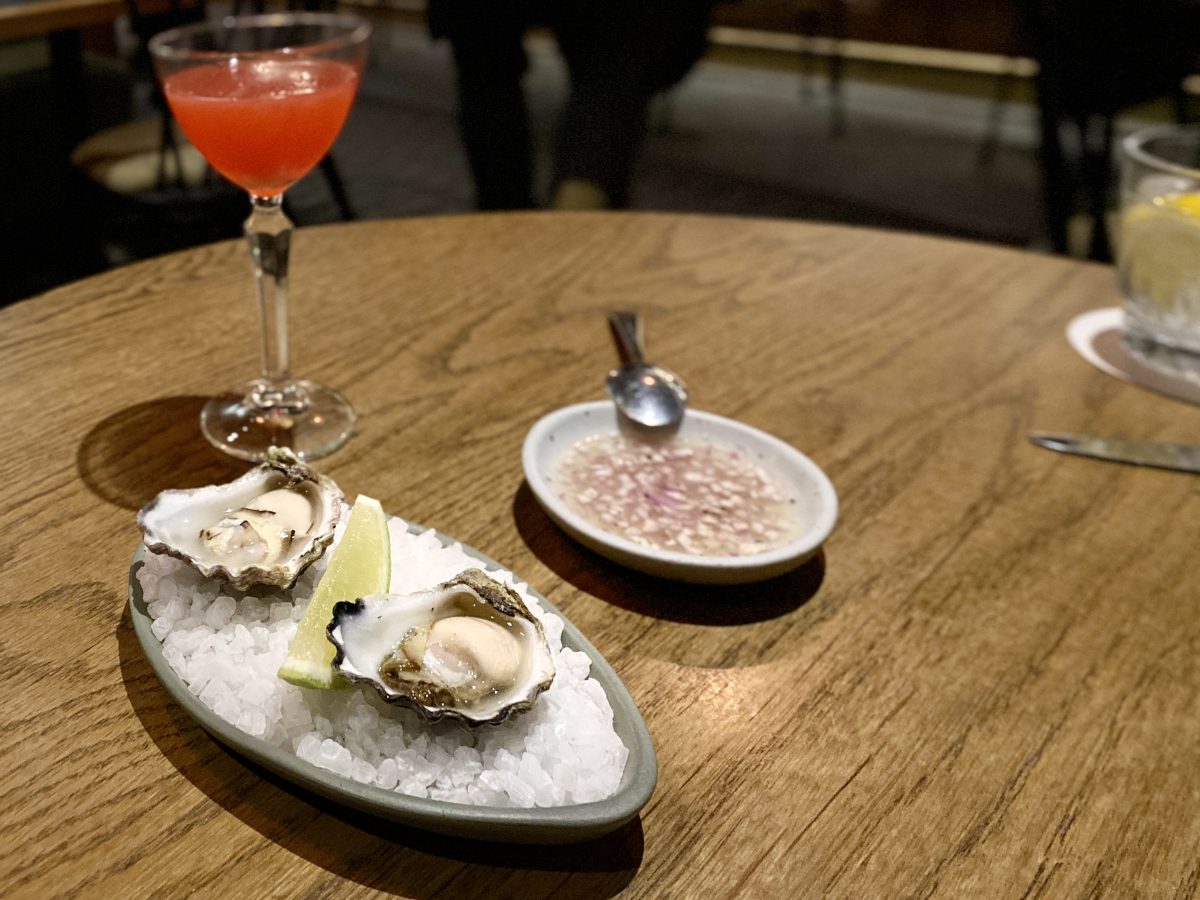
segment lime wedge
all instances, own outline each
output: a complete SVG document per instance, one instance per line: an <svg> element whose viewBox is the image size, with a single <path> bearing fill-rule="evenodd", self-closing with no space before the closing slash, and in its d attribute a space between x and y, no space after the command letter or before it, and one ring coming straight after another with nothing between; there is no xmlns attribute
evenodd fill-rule
<svg viewBox="0 0 1200 900"><path fill-rule="evenodd" d="M363 596L387 591L390 583L391 565L390 540L386 517L378 500L359 495L354 503L342 537L334 549L326 569L291 642L287 659L278 674L283 680L302 687L329 688L340 682L330 667L336 650L326 636L334 604L340 601L350 602Z"/></svg>

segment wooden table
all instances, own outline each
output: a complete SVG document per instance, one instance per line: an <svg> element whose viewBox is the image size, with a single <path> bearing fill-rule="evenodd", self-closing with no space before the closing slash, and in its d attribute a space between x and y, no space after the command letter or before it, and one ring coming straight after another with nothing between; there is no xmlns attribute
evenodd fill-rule
<svg viewBox="0 0 1200 900"><path fill-rule="evenodd" d="M202 442L195 419L203 396L253 371L258 328L242 246L223 243L114 271L0 311L0 529L0 832L0 896L172 896L713 897L1194 897L1200 884L1200 553L1200 494L1195 477L1057 456L1026 443L1028 429L1048 428L1200 441L1198 411L1099 374L1074 354L1061 333L1074 313L1117 302L1111 269L973 244L789 222L672 216L527 214L361 223L301 230L295 240L293 337L299 371L343 388L363 414L356 439L322 465L348 493L371 492L389 511L446 531L487 552L547 594L611 661L640 705L660 754L659 788L637 821L592 845L540 849L473 844L401 829L310 798L220 749L171 701L141 656L126 607L126 569L138 539L133 512L163 487L210 483L241 471ZM731 590L672 585L624 571L573 544L546 519L523 484L519 452L526 430L547 410L602 396L601 377L614 358L601 313L617 306L643 310L653 356L686 374L696 405L769 430L810 454L831 475L843 502L840 523L821 558L779 581Z"/></svg>

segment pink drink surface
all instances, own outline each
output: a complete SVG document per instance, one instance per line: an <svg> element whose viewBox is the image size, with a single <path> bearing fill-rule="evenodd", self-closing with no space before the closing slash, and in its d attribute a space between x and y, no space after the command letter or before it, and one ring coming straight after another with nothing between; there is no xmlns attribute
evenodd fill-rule
<svg viewBox="0 0 1200 900"><path fill-rule="evenodd" d="M359 82L359 71L349 63L327 60L304 60L279 57L205 65L177 72L164 80L164 92L180 126L199 151L218 172L257 196L276 196L308 172L329 151L347 116Z"/></svg>

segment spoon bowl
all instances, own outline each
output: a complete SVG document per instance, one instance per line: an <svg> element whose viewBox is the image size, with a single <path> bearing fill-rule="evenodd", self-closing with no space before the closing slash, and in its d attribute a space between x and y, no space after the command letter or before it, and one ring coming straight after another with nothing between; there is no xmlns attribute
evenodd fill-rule
<svg viewBox="0 0 1200 900"><path fill-rule="evenodd" d="M658 366L643 364L631 364L610 370L606 380L606 387L618 410L625 419L644 428L667 430L677 428L683 419L688 397L686 387L676 374Z"/></svg>
<svg viewBox="0 0 1200 900"><path fill-rule="evenodd" d="M607 373L606 387L616 407L622 422L644 434L668 436L677 431L683 420L688 401L687 387L679 376L667 369L646 363L644 359L640 316L631 312L612 312L608 318L623 364Z"/></svg>

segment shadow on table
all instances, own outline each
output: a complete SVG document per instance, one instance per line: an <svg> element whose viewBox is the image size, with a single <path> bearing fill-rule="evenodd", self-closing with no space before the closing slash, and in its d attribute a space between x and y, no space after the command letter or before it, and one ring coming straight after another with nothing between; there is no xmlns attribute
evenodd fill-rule
<svg viewBox="0 0 1200 900"><path fill-rule="evenodd" d="M777 618L800 608L818 592L824 578L825 559L823 550L793 571L769 580L743 585L699 585L671 581L643 574L620 566L584 547L565 534L549 517L538 503L528 483L523 481L514 498L513 513L518 531L528 548L556 574L576 587L625 610L647 616L682 623L718 626L742 625Z"/></svg>
<svg viewBox="0 0 1200 900"><path fill-rule="evenodd" d="M165 488L191 488L228 481L244 472L247 465L222 454L207 442L199 429L199 416L207 397L177 396L147 401L121 410L102 420L89 431L78 447L76 461L78 472L89 489L106 502L128 509L139 509Z"/></svg>
<svg viewBox="0 0 1200 900"><path fill-rule="evenodd" d="M123 682L133 710L160 751L179 772L217 804L279 846L336 875L371 888L414 898L496 896L542 897L563 892L602 899L617 894L631 881L642 863L644 840L640 818L604 837L581 844L560 846L525 846L484 842L434 835L357 812L305 791L218 745L173 701L143 656L127 607L116 629Z"/></svg>

